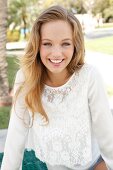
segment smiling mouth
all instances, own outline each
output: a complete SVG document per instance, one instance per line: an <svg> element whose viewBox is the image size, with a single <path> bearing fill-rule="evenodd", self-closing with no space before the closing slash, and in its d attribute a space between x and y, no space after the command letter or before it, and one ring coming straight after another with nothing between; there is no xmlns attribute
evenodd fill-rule
<svg viewBox="0 0 113 170"><path fill-rule="evenodd" d="M61 62L65 59L56 59L58 60L49 59L50 62L56 64L62 63Z"/></svg>

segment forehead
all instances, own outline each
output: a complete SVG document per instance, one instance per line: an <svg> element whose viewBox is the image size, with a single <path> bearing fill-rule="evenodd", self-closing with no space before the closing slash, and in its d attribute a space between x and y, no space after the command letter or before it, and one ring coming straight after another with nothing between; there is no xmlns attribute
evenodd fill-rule
<svg viewBox="0 0 113 170"><path fill-rule="evenodd" d="M58 20L56 21L51 21L43 24L41 28L41 36L42 40L44 38L48 38L52 39L57 38L71 38L72 40L72 28L70 24L70 23L67 22L62 20Z"/></svg>

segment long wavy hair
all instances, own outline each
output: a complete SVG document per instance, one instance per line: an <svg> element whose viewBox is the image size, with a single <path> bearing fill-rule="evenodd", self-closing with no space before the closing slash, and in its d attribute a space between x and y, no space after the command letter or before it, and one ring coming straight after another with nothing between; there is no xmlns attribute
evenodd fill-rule
<svg viewBox="0 0 113 170"><path fill-rule="evenodd" d="M40 52L39 50L41 37L40 36L41 28L43 24L49 22L57 20L62 20L67 22L71 25L73 33L74 49L74 51L72 59L67 68L71 76L77 69L79 69L83 66L84 62L84 51L85 53L84 46L84 40L81 26L78 20L74 15L74 14L68 11L60 6L52 6L47 9L40 14L34 23L34 24L31 31L30 37L25 53L25 55L21 58L20 63L25 79L23 83L19 89L17 93L18 94L23 91L26 91L25 96L25 101L26 105L32 112L32 114L33 118L36 112L40 113L48 122L48 117L44 109L41 101L41 97L43 92L45 79L46 69L42 63L40 57Z"/></svg>

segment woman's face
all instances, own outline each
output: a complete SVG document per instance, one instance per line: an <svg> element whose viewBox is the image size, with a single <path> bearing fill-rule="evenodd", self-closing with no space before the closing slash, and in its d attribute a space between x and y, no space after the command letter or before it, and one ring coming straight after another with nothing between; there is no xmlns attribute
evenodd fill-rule
<svg viewBox="0 0 113 170"><path fill-rule="evenodd" d="M44 64L47 69L48 72L51 73L61 73L66 71L67 73L67 66L70 62L72 58L74 50L73 37L72 29L70 24L65 21L59 20L55 21L51 21L42 25L41 30L41 36L40 51L40 55L42 63Z"/></svg>

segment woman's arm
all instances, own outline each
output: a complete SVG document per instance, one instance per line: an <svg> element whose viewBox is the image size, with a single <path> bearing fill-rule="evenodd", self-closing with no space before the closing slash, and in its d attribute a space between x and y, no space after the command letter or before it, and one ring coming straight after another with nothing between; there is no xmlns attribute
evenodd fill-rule
<svg viewBox="0 0 113 170"><path fill-rule="evenodd" d="M26 140L28 133L28 127L24 125L26 124L23 122L28 122L29 120L29 115L24 103L24 97L21 96L23 95L19 95L15 104L13 104L11 112L10 122L9 123L8 132L5 145L3 161L2 162L1 170L19 170L20 167L22 162L24 149L26 141ZM17 73L15 82L14 87L14 94L22 82L23 80L23 74L21 70L20 69Z"/></svg>
<svg viewBox="0 0 113 170"><path fill-rule="evenodd" d="M97 70L93 69L90 75L89 84L88 94L90 113L91 111L92 123L92 127L98 142L100 148L101 154L107 165L113 170L113 116L110 110L108 102L108 99L104 88L102 79Z"/></svg>

